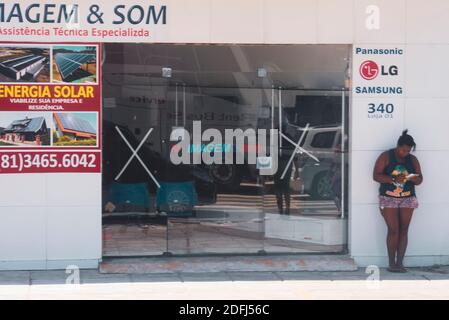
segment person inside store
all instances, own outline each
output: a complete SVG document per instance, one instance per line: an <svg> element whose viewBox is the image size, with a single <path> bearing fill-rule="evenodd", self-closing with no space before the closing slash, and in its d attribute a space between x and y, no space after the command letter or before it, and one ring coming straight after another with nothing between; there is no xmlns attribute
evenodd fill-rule
<svg viewBox="0 0 449 320"><path fill-rule="evenodd" d="M410 153L416 149L416 144L413 137L408 134L408 130L404 130L398 140L395 148L383 152L378 158L375 164L373 174L373 179L380 184L379 191L379 208L388 228L387 237L387 248L389 260L388 272L408 272L402 263L406 252L408 239L408 231L414 210L419 206L415 191L415 186L420 185L423 181L423 177L419 161L416 156Z"/></svg>
<svg viewBox="0 0 449 320"><path fill-rule="evenodd" d="M274 176L274 188L279 214L290 215L290 206L291 200L290 183L292 174L292 170L294 163L289 162L291 155L294 150L289 149L281 150L278 160L278 169ZM284 176L281 175L285 172L286 172ZM286 169L287 165L289 167Z"/></svg>

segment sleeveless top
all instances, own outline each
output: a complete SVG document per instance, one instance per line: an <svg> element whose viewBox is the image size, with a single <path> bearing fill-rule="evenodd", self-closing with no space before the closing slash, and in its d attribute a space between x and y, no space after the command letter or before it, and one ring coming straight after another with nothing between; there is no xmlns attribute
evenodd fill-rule
<svg viewBox="0 0 449 320"><path fill-rule="evenodd" d="M393 177L402 174L406 176L412 173L416 173L413 164L411 154L404 158L403 162L397 161L394 151L394 149L388 150L389 159L388 164L384 170L383 174ZM379 190L379 194L382 196L386 196L398 198L408 197L415 196L415 186L412 182L408 181L404 181L401 183L381 183Z"/></svg>

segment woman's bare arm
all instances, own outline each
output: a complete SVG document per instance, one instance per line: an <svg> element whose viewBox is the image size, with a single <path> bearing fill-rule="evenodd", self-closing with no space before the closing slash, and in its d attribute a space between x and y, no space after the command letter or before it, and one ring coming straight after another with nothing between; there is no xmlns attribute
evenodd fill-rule
<svg viewBox="0 0 449 320"><path fill-rule="evenodd" d="M392 179L390 176L386 175L383 173L385 168L388 164L388 154L385 152L380 155L376 161L373 172L373 178L376 182L383 183L392 183Z"/></svg>
<svg viewBox="0 0 449 320"><path fill-rule="evenodd" d="M412 161L415 171L416 174L418 174L418 176L411 177L410 180L412 182L416 185L420 185L423 181L423 177L420 164L418 160L415 156L412 155Z"/></svg>

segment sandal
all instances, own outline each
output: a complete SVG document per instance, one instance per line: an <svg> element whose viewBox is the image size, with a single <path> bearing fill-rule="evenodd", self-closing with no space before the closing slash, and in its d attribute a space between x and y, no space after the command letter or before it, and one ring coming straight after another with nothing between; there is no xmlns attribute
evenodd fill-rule
<svg viewBox="0 0 449 320"><path fill-rule="evenodd" d="M397 273L401 272L400 268L399 268L396 266L391 266L387 268L387 272L388 271L392 273Z"/></svg>
<svg viewBox="0 0 449 320"><path fill-rule="evenodd" d="M406 273L409 271L403 266L399 266L398 269L400 273Z"/></svg>

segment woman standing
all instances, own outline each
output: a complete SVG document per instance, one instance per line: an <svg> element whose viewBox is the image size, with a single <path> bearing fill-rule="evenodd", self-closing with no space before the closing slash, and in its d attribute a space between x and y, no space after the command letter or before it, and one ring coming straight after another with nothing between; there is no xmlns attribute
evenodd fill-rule
<svg viewBox="0 0 449 320"><path fill-rule="evenodd" d="M387 243L387 247L389 259L389 266L388 270L391 272L407 272L403 265L403 260L406 251L408 238L408 230L414 209L418 208L418 202L415 192L415 186L421 184L423 180L420 164L418 160L414 155L410 154L411 151L416 149L416 144L412 136L408 135L406 129L398 139L396 148L383 152L378 158L374 167L373 178L375 181L380 183L379 194L379 206L388 228Z"/></svg>

